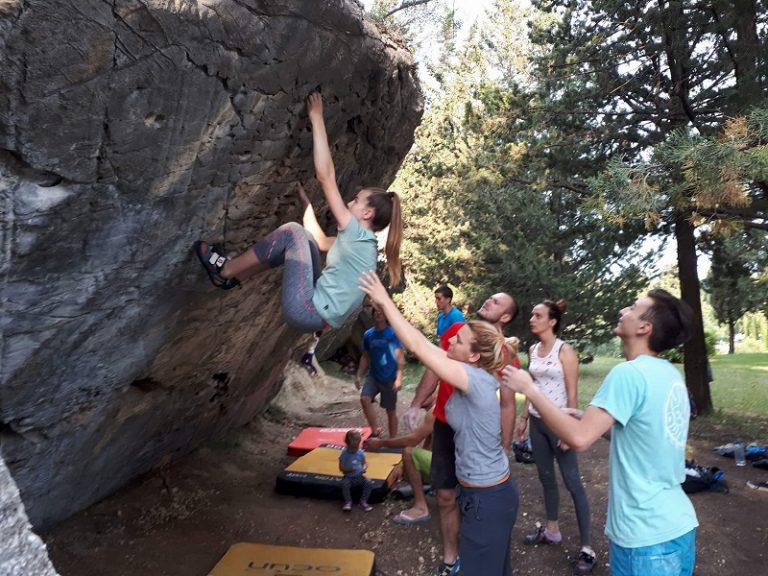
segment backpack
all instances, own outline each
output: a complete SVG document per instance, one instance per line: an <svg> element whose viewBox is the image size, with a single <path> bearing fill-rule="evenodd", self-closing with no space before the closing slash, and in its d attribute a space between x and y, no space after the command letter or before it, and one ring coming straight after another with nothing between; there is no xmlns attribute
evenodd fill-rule
<svg viewBox="0 0 768 576"><path fill-rule="evenodd" d="M686 494L690 494L708 490L727 494L729 490L724 478L724 472L717 467L697 466L694 461L685 460L686 479L682 484L683 489Z"/></svg>

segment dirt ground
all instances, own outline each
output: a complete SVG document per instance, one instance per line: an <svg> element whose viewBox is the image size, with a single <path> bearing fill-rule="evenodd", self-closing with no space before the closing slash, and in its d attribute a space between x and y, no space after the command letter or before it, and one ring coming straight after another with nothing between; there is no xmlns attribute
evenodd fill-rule
<svg viewBox="0 0 768 576"><path fill-rule="evenodd" d="M275 476L294 459L286 456L286 445L303 427L361 425L363 421L353 384L325 376L311 379L298 367L289 369L287 384L271 408L248 426L212 443L168 468L148 476L41 535L47 543L51 559L62 576L205 576L233 543L244 542L313 547L368 549L374 551L379 576L430 576L439 558L440 545L436 505L431 498L432 518L427 524L405 527L393 524L390 519L408 504L390 498L367 514L356 508L351 514L342 513L339 502L282 496L274 493ZM698 463L724 468L731 493L700 493L692 496L700 521L696 576L753 575L768 573L768 492L751 491L745 484L747 479L767 480L768 472L750 468L737 468L732 461L711 454L711 447L691 438ZM512 472L519 486L521 506L513 536L514 575L570 575L570 562L578 553L577 525L571 500L561 485L561 526L565 542L559 547L525 547L520 542L544 512L535 466L514 463ZM601 442L580 457L580 467L592 505L594 546L601 564L594 573L608 575L607 544L603 532L607 500L607 443ZM405 408L409 399L401 396L400 403Z"/></svg>

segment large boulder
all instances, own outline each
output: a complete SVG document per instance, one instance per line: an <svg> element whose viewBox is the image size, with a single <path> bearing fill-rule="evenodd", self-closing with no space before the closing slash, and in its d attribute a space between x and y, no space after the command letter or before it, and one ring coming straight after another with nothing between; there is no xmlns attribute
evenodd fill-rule
<svg viewBox="0 0 768 576"><path fill-rule="evenodd" d="M27 517L17 488L1 456L0 457L0 573L4 576L58 576L48 557L45 546L39 537L33 533Z"/></svg>
<svg viewBox="0 0 768 576"><path fill-rule="evenodd" d="M410 146L424 105L410 54L363 17L360 6L351 0L189 0L173 2L157 0L1 0L0 5L0 172L1 250L0 441L33 525L48 526L110 493L130 479L189 451L217 432L246 422L278 392L285 363L306 343L305 337L289 330L280 319L278 270L244 282L243 290L217 291L207 281L189 247L196 238L223 240L229 251L238 252L284 221L300 219L300 207L291 185L300 180L322 207L319 188L312 179L311 137L303 100L317 88L324 94L328 131L341 189L351 196L358 185L389 185ZM326 210L319 217L333 231Z"/></svg>

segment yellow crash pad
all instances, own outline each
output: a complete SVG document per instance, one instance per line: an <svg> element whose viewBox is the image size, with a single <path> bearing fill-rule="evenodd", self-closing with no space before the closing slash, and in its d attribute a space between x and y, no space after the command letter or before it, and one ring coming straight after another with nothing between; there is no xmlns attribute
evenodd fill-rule
<svg viewBox="0 0 768 576"><path fill-rule="evenodd" d="M245 543L239 543L232 546L207 576L318 576L322 574L332 574L336 576L372 576L374 572L374 553L367 550L354 550L307 548Z"/></svg>
<svg viewBox="0 0 768 576"><path fill-rule="evenodd" d="M342 477L343 473L339 469L339 460L340 450L336 448L320 447L300 457L286 468L285 472L313 473L311 474ZM395 466L401 462L402 454L366 452L365 455L368 468L364 475L371 480L381 480L386 482L387 486L391 485L392 480L391 475Z"/></svg>

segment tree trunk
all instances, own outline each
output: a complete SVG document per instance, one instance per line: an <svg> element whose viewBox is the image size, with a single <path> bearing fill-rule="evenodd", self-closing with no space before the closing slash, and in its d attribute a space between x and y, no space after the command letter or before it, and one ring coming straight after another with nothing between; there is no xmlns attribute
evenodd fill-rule
<svg viewBox="0 0 768 576"><path fill-rule="evenodd" d="M729 334L729 343L728 354L735 354L735 323L733 320L729 320L728 324Z"/></svg>
<svg viewBox="0 0 768 576"><path fill-rule="evenodd" d="M707 374L707 368L708 362L704 335L696 252L694 229L686 214L677 213L675 225L675 234L677 242L678 267L682 300L688 303L693 311L693 317L691 329L691 339L684 346L684 368L686 383L700 414L711 412L713 408Z"/></svg>
<svg viewBox="0 0 768 576"><path fill-rule="evenodd" d="M712 7L716 19L718 32L728 48L728 55L730 56L738 89L734 92L731 113L742 113L762 100L762 83L759 69L760 63L761 46L758 29L758 9L755 0L722 0L713 2Z"/></svg>

